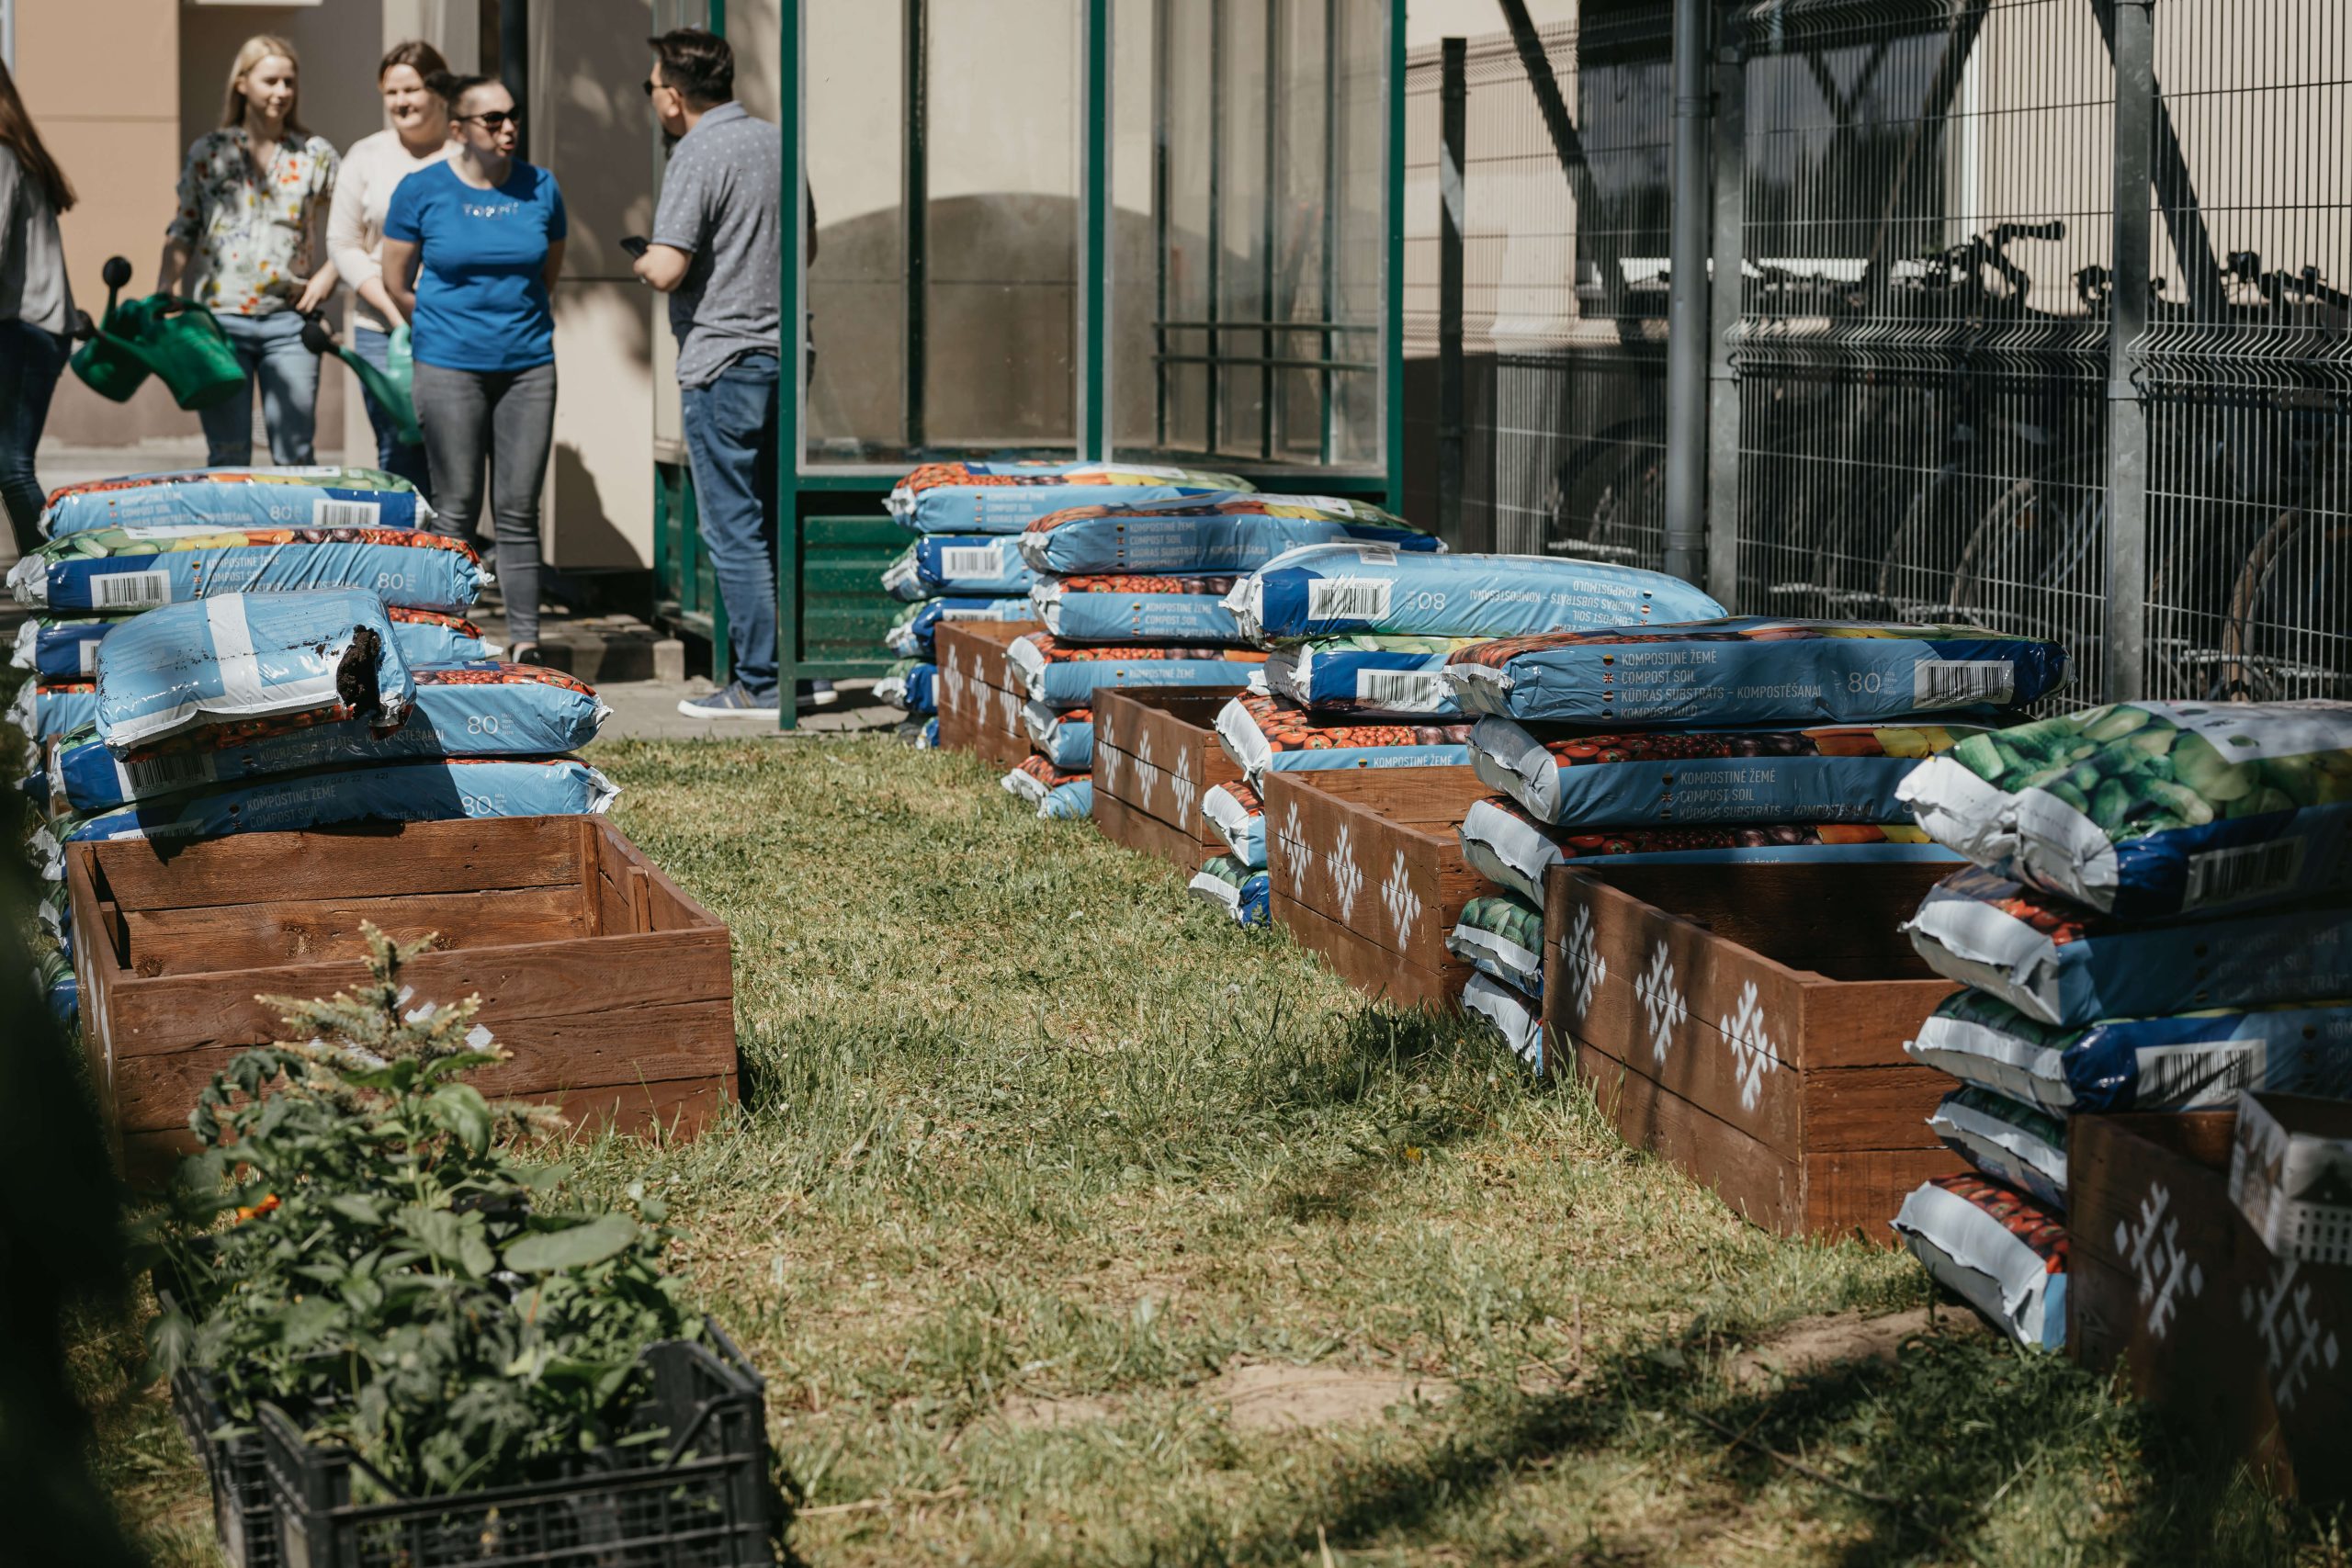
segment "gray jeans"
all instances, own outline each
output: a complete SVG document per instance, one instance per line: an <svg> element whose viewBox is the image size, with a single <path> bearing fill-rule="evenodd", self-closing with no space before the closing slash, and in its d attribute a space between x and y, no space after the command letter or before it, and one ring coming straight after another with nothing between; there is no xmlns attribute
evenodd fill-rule
<svg viewBox="0 0 2352 1568"><path fill-rule="evenodd" d="M534 645L538 640L541 491L550 447L558 380L554 364L513 372L479 372L439 367L419 361L413 367L413 398L424 437L438 531L470 540L481 510L485 459L489 462L497 575L504 600L511 642Z"/></svg>

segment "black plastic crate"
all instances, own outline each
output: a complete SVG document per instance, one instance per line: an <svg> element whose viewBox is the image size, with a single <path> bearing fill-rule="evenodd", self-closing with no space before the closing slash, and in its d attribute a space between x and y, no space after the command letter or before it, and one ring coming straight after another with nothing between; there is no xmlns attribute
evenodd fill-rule
<svg viewBox="0 0 2352 1568"><path fill-rule="evenodd" d="M212 1495L217 1534L228 1562L235 1568L280 1568L284 1562L276 1511L270 1494L260 1432L250 1427L226 1438L214 1437L231 1420L213 1393L210 1380L192 1367L182 1366L169 1382L173 1412L205 1470ZM157 1298L166 1313L176 1306L169 1287L158 1283Z"/></svg>
<svg viewBox="0 0 2352 1568"><path fill-rule="evenodd" d="M583 1456L571 1474L553 1481L418 1498L406 1497L347 1448L311 1445L294 1422L272 1406L259 1409L266 1469L287 1568L765 1568L777 1561L784 1511L769 1472L763 1381L716 1324L706 1322L707 1343L665 1341L648 1348L641 1358L650 1372L650 1393L631 1414L630 1431L666 1430L659 1443ZM353 1502L355 1472L366 1472L379 1501Z"/></svg>

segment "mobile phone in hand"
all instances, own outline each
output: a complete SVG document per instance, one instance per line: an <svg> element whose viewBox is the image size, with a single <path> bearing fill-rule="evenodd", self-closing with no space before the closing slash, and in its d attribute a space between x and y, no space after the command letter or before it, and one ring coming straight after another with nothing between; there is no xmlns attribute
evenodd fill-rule
<svg viewBox="0 0 2352 1568"><path fill-rule="evenodd" d="M619 246L631 260L641 259L649 248L649 241L641 236L623 236L618 242Z"/></svg>

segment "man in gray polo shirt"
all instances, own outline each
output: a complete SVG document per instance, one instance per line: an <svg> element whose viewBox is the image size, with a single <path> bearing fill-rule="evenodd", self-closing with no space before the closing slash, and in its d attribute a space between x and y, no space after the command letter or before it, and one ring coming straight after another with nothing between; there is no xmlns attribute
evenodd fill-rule
<svg viewBox="0 0 2352 1568"><path fill-rule="evenodd" d="M680 28L649 40L657 57L644 86L663 130L675 139L650 243L635 264L636 276L670 297L671 325L678 342L677 372L701 536L711 558L728 617L733 679L726 690L678 705L689 716L777 719L779 705L775 580L781 267L786 246L797 239L786 216L781 133L776 126L753 118L732 98L733 56L727 40L702 29ZM831 701L830 685L800 694L810 700Z"/></svg>

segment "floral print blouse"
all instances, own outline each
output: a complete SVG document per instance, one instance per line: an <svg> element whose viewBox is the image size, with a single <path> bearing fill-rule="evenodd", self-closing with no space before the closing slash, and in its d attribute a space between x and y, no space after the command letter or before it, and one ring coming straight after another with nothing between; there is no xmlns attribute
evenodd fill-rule
<svg viewBox="0 0 2352 1568"><path fill-rule="evenodd" d="M185 289L189 298L217 312L263 317L291 307L310 276L324 261L323 225L339 163L331 143L317 135L282 140L266 168L258 164L243 126L232 126L210 132L192 144L179 180L177 213L166 231L169 238L190 248L194 257Z"/></svg>

